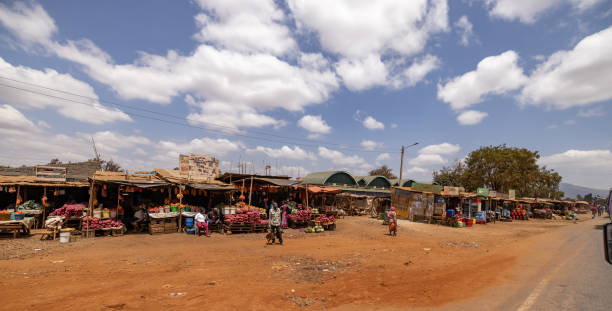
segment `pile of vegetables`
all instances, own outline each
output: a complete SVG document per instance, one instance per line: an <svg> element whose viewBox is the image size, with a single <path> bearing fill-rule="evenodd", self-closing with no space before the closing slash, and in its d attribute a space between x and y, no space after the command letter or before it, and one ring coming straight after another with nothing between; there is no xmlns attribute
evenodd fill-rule
<svg viewBox="0 0 612 311"><path fill-rule="evenodd" d="M83 214L83 210L87 207L83 204L66 204L61 207L55 210L48 215L51 216L63 216L67 218L72 217L81 217Z"/></svg>
<svg viewBox="0 0 612 311"><path fill-rule="evenodd" d="M42 205L37 203L33 200L31 200L24 202L24 203L17 206L17 210L38 210L43 209L43 207Z"/></svg>
<svg viewBox="0 0 612 311"><path fill-rule="evenodd" d="M260 214L259 209L240 208L236 210L236 215L225 215L225 222L232 223L246 223L257 224L268 223L268 221L260 219Z"/></svg>
<svg viewBox="0 0 612 311"><path fill-rule="evenodd" d="M293 220L294 221L309 221L311 218L312 214L312 210L309 208L305 210L299 210L294 214L288 215L289 219Z"/></svg>
<svg viewBox="0 0 612 311"><path fill-rule="evenodd" d="M324 228L321 226L318 225L313 228L311 227L306 228L304 231L306 233L319 233L324 232Z"/></svg>
<svg viewBox="0 0 612 311"><path fill-rule="evenodd" d="M324 215L321 215L316 218L315 217L315 221L322 223L331 223L335 222L335 217L333 215L328 217Z"/></svg>
<svg viewBox="0 0 612 311"><path fill-rule="evenodd" d="M93 229L95 230L99 229L112 228L119 228L123 227L123 223L119 221L115 221L110 219L106 220L100 220L99 218L93 217L84 217L82 220L82 228L86 230L88 221L89 221L89 229Z"/></svg>

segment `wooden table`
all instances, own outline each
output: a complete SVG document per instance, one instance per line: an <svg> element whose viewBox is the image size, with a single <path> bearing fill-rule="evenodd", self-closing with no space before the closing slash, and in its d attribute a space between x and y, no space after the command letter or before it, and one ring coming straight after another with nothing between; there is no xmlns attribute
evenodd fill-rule
<svg viewBox="0 0 612 311"><path fill-rule="evenodd" d="M18 233L21 231L24 235L29 235L30 233L30 225L32 221L32 218L28 218L30 219L18 220L0 221L0 231L9 231L13 233L13 238L16 238Z"/></svg>

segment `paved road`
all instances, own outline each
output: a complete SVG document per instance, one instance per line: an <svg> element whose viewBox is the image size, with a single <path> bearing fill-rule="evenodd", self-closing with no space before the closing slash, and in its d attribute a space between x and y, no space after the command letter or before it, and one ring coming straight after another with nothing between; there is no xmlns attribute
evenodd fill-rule
<svg viewBox="0 0 612 311"><path fill-rule="evenodd" d="M521 254L520 261L508 272L511 276L507 281L491 288L468 300L428 310L444 311L453 310L486 310L519 311L577 310L612 311L612 266L605 261L604 253L602 225L610 221L609 218L600 218L569 225L537 237L520 249L513 250Z"/></svg>
<svg viewBox="0 0 612 311"><path fill-rule="evenodd" d="M612 265L608 264L604 259L602 224L608 222L600 218L575 225L559 232L558 236L564 239L556 253L552 262L547 265L551 269L542 269L539 282L533 287L525 289L528 294L516 310L520 311L539 310L612 310Z"/></svg>

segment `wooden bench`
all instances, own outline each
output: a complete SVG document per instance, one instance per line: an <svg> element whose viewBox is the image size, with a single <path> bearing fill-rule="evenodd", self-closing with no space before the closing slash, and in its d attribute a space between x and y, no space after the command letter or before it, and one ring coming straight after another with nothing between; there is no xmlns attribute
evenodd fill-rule
<svg viewBox="0 0 612 311"><path fill-rule="evenodd" d="M29 235L30 231L29 228L24 222L20 221L4 221L0 222L0 232L7 231L12 232L13 234L13 238L16 238L18 233L22 232L25 235Z"/></svg>

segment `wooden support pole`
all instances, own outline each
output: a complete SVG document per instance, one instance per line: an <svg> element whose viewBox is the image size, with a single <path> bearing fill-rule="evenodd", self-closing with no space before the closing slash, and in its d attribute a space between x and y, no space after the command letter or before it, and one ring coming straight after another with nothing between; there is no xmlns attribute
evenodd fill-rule
<svg viewBox="0 0 612 311"><path fill-rule="evenodd" d="M251 176L250 184L249 197L248 201L248 205L251 206L251 202L253 187L253 176Z"/></svg>

